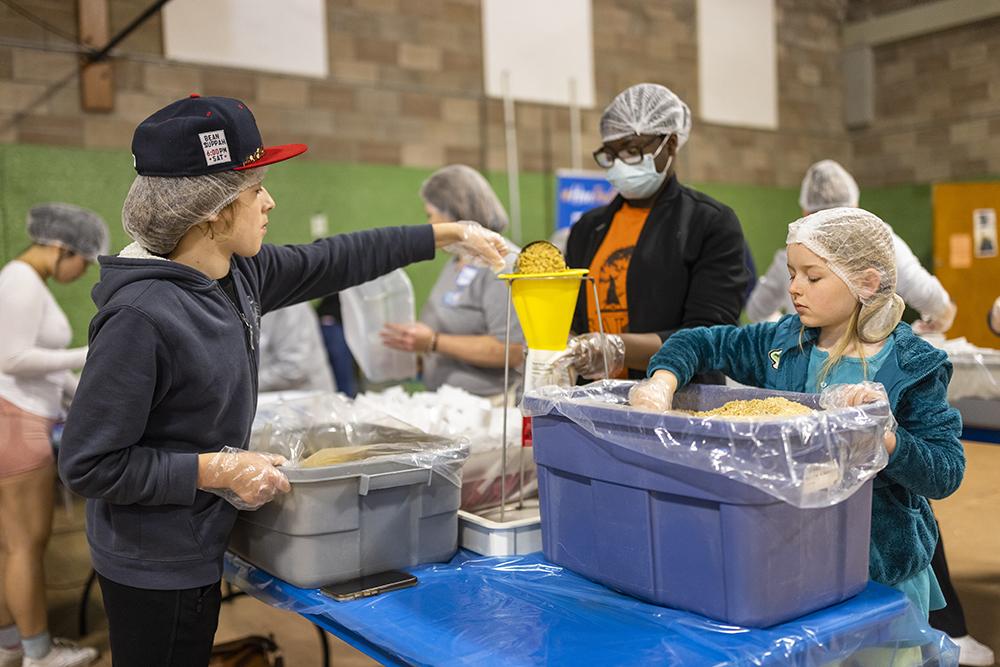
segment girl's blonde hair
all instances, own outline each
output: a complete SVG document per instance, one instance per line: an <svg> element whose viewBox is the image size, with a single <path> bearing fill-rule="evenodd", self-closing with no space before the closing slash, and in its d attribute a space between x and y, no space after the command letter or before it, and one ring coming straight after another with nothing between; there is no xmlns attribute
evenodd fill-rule
<svg viewBox="0 0 1000 667"><path fill-rule="evenodd" d="M816 382L821 385L832 370L852 347L856 348L862 367L863 379L868 380L868 365L864 355L863 342L858 335L860 314L863 305L859 302L854 309L847 328L844 333L829 352L826 360L819 371ZM805 328L803 324L799 339L801 349Z"/></svg>

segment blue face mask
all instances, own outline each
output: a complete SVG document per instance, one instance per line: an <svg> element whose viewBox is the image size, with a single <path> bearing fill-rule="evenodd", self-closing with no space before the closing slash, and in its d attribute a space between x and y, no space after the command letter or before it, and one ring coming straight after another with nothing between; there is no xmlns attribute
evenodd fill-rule
<svg viewBox="0 0 1000 667"><path fill-rule="evenodd" d="M672 155L661 173L656 170L654 154L646 154L639 165L627 165L618 158L606 172L606 176L611 185L620 192L625 199L629 200L649 198L663 185L672 162Z"/></svg>

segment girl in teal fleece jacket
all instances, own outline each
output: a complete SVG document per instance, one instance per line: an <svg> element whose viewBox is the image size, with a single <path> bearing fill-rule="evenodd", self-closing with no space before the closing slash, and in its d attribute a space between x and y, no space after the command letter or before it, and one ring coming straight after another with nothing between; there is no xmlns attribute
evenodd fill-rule
<svg viewBox="0 0 1000 667"><path fill-rule="evenodd" d="M789 290L798 313L774 323L689 329L674 333L651 360L648 370L650 379L634 387L630 397L634 406L660 410L670 408L674 392L698 373L719 369L739 383L776 390L816 393L833 384L853 385L869 380L883 384L898 427L884 437L889 460L874 482L870 560L870 578L904 591L924 614L945 604L930 565L938 535L928 498L941 499L953 493L961 483L965 465L959 412L948 405L946 396L952 368L945 354L913 334L908 324L899 322L904 305L895 292L896 276L890 230L877 216L860 209L838 208L817 212L791 224L788 235ZM847 391L851 405L880 398L871 389L860 385Z"/></svg>

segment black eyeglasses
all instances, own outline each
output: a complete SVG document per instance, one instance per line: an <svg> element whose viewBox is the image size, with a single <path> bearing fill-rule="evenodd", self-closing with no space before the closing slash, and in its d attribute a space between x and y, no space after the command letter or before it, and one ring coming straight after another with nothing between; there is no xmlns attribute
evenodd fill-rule
<svg viewBox="0 0 1000 667"><path fill-rule="evenodd" d="M640 147L631 146L615 152L608 148L603 146L592 153L593 157L596 163L602 168L607 169L613 166L615 160L619 159L624 163L628 165L635 165L640 164L645 156L657 140L655 139ZM659 142L658 146L652 154L654 161L669 139L670 135L665 135Z"/></svg>

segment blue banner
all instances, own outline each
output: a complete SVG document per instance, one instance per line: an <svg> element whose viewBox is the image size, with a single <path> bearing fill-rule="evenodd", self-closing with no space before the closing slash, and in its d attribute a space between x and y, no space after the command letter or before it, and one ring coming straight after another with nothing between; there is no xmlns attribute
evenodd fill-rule
<svg viewBox="0 0 1000 667"><path fill-rule="evenodd" d="M558 170L556 174L556 230L567 228L577 221L584 212L608 204L614 197L616 192L604 177L603 172Z"/></svg>

